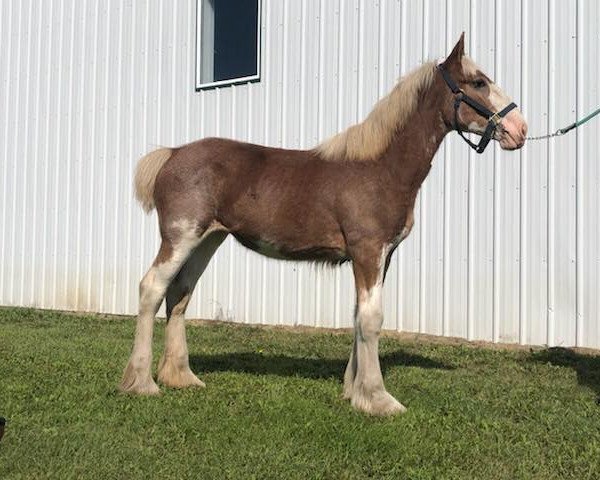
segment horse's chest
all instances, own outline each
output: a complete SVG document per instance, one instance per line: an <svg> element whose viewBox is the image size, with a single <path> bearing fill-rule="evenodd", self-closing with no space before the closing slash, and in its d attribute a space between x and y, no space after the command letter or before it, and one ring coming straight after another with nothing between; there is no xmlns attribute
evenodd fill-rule
<svg viewBox="0 0 600 480"><path fill-rule="evenodd" d="M404 240L410 233L414 224L414 215L412 208L409 210L403 225L399 233L397 234L392 243L396 246Z"/></svg>

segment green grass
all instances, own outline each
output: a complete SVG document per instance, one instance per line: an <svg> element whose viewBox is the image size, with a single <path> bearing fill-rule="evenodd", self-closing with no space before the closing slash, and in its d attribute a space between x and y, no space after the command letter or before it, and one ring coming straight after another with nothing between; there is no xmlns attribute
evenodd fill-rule
<svg viewBox="0 0 600 480"><path fill-rule="evenodd" d="M179 391L164 389L159 397L141 398L122 395L115 390L132 344L134 325L133 319L77 316L20 309L0 309L0 415L7 418L6 434L0 443L0 478L79 478L310 479L443 479L598 478L600 470L600 406L595 403L600 392L600 356L556 349L532 351L483 348L470 345L384 337L381 342L382 364L388 390L409 408L406 414L389 419L371 418L355 412L340 397L342 375L351 344L351 335L315 331L301 332L219 324L187 328L192 367L207 384L207 389ZM158 324L155 337L155 360L162 349L163 324Z"/></svg>

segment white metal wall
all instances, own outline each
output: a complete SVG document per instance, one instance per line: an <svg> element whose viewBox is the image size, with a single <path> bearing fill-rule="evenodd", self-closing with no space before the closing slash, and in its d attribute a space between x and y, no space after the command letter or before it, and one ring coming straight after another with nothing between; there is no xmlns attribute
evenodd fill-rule
<svg viewBox="0 0 600 480"><path fill-rule="evenodd" d="M194 92L195 0L0 0L0 304L119 313L135 313L138 282L157 250L158 236L155 215L146 218L132 199L131 174L138 158L156 145L177 145L212 134L289 148L307 147L365 117L375 101L389 90L401 73L446 54L464 29L471 56L520 104L533 134L556 130L600 105L600 2L593 0L566 1L528 0L262 0L262 78L259 83ZM495 147L478 157L453 134L445 140L419 198L415 229L394 255L385 290L385 328L505 342L600 347L600 220L600 162L598 157L599 119L560 139L531 143L518 153L505 153ZM199 283L189 316L258 323L350 326L354 299L350 267L338 269L272 261L245 250L228 239Z"/></svg>

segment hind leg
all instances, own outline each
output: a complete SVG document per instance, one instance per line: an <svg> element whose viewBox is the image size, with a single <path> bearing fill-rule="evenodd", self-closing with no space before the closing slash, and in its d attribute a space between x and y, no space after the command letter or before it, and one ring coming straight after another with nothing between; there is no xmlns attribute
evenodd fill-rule
<svg viewBox="0 0 600 480"><path fill-rule="evenodd" d="M170 387L181 388L192 386L205 386L203 382L199 380L189 367L189 358L186 337L184 315L197 281L204 271L213 255L227 236L226 232L215 232L206 238L195 250L177 276L169 286L166 294L167 310L167 325L165 331L165 348L158 367L158 382Z"/></svg>
<svg viewBox="0 0 600 480"><path fill-rule="evenodd" d="M354 339L353 346L351 351L349 360L345 371L344 378L344 384L342 398L348 400L352 398L354 382L356 376L357 364L356 354L357 340L356 330L354 334Z"/></svg>
<svg viewBox="0 0 600 480"><path fill-rule="evenodd" d="M195 227L186 224L173 226L168 238L163 240L157 256L152 266L140 282L139 305L139 311L137 319L134 345L120 385L121 391L139 394L157 394L159 390L151 375L153 325L155 317L165 295L168 286L177 274L200 241Z"/></svg>

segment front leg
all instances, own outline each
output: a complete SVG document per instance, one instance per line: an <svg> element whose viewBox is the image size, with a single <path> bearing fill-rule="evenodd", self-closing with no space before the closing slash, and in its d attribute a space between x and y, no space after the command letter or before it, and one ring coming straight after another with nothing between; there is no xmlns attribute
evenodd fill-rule
<svg viewBox="0 0 600 480"><path fill-rule="evenodd" d="M362 249L361 256L353 257L353 265L357 294L357 306L355 314L355 343L349 364L346 370L344 389L345 394L349 393L352 406L358 410L375 415L392 415L406 411L405 407L386 391L381 371L378 352L379 337L383 321L382 302L382 289L389 248L383 247L379 248L379 255L367 255L375 249L370 245ZM355 368L353 382L351 382L353 366L355 363Z"/></svg>

